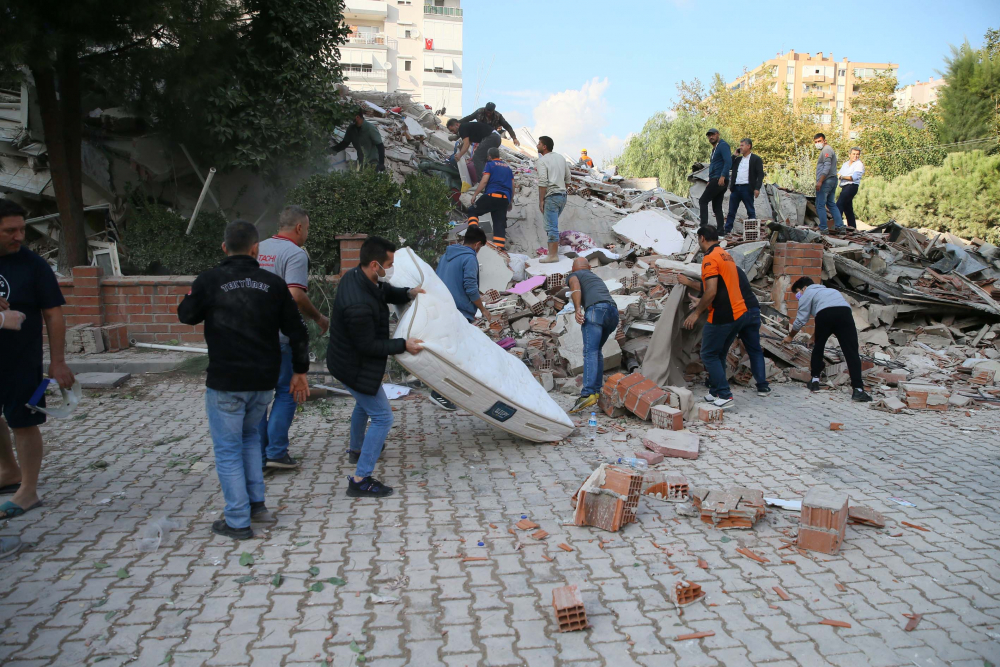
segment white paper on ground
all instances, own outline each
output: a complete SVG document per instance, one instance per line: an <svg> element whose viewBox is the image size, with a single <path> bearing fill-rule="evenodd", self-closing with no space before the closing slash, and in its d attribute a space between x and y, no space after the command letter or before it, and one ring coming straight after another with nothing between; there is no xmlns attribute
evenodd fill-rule
<svg viewBox="0 0 1000 667"><path fill-rule="evenodd" d="M393 400L400 398L409 394L411 390L407 387L393 384L383 384L382 387L388 399Z"/></svg>
<svg viewBox="0 0 1000 667"><path fill-rule="evenodd" d="M802 500L786 500L775 498L769 498L765 497L764 499L766 504L772 506L779 507L786 510L800 512L802 508Z"/></svg>

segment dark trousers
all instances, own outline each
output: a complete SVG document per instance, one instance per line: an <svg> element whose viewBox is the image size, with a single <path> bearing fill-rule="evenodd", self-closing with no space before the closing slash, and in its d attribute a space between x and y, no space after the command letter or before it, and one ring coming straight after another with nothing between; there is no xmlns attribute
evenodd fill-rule
<svg viewBox="0 0 1000 667"><path fill-rule="evenodd" d="M738 336L747 354L752 374L755 380L758 390L764 390L770 387L767 380L764 354L760 342L760 331L761 321L759 308L753 308L748 310L744 318L740 318L740 322L746 318L745 324L736 330L731 332L727 338L722 351L722 362L725 368L726 357L730 348Z"/></svg>
<svg viewBox="0 0 1000 667"><path fill-rule="evenodd" d="M710 179L705 190L699 199L700 209L700 220L702 228L708 226L708 207L710 201L717 223L717 228L721 234L724 228L724 221L722 208L722 204L726 191L726 180L722 186L718 185L718 178Z"/></svg>
<svg viewBox="0 0 1000 667"><path fill-rule="evenodd" d="M488 213L491 215L493 234L493 244L502 249L505 249L505 236L507 223L508 201L507 197L484 194L468 208L469 224L479 224L478 216Z"/></svg>
<svg viewBox="0 0 1000 667"><path fill-rule="evenodd" d="M811 357L811 371L813 377L819 377L824 367L824 352L827 341L832 334L836 336L849 370L852 387L863 389L862 366L859 354L859 340L851 308L846 306L826 308L818 312L815 317L815 341Z"/></svg>
<svg viewBox="0 0 1000 667"><path fill-rule="evenodd" d="M484 172L484 168L488 158L488 150L495 147L499 148L501 145L501 139L500 135L494 132L480 142L473 153L473 162L477 173L475 177L474 183L481 179Z"/></svg>
<svg viewBox="0 0 1000 667"><path fill-rule="evenodd" d="M837 206L845 217L849 226L856 229L856 221L853 206L853 200L857 193L859 188L858 184L851 183L843 186L837 201Z"/></svg>
<svg viewBox="0 0 1000 667"><path fill-rule="evenodd" d="M728 214L726 219L725 228L726 233L731 232L733 228L737 211L740 203L744 204L748 219L756 219L753 194L750 184L743 184L741 185L735 185L730 193L730 197Z"/></svg>

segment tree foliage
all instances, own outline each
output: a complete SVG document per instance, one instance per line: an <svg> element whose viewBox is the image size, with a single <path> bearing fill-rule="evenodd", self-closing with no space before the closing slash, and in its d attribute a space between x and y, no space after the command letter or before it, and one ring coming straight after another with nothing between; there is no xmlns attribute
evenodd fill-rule
<svg viewBox="0 0 1000 667"><path fill-rule="evenodd" d="M692 163L706 159L706 153L710 148L705 138L705 133L711 126L711 121L696 114L684 112L673 117L661 111L648 120L640 133L631 137L621 153L614 161L620 173L645 177L659 177L660 187L684 197L690 188L687 179Z"/></svg>
<svg viewBox="0 0 1000 667"><path fill-rule="evenodd" d="M880 224L891 218L903 225L916 228L924 227L940 231L947 231L966 238L979 237L1000 245L1000 155L988 155L981 150L950 153L940 166L924 166L891 180L881 177L865 177L854 204L858 217L871 224Z"/></svg>
<svg viewBox="0 0 1000 667"><path fill-rule="evenodd" d="M938 103L942 117L940 136L942 141L948 143L966 141L1000 134L1000 38L996 30L987 32L985 46L981 49L973 49L967 41L959 47L951 46L951 56L945 59L947 68L943 76L947 84L940 93Z"/></svg>
<svg viewBox="0 0 1000 667"><path fill-rule="evenodd" d="M137 193L133 193L131 200L132 217L122 236L122 243L127 252L128 262L126 268L130 273L169 275L195 275L219 263L224 257L221 247L226 221L218 212L203 211L199 214L191 235L185 234L189 219L181 216L175 211L154 201L147 200Z"/></svg>

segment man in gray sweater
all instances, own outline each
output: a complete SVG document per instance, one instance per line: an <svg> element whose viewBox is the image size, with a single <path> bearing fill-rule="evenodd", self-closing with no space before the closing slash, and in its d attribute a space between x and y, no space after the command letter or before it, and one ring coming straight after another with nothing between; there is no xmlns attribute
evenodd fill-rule
<svg viewBox="0 0 1000 667"><path fill-rule="evenodd" d="M826 143L825 134L817 133L814 138L814 143L819 151L816 173L816 208L819 221L819 229L822 234L828 234L827 221L827 207L835 220L835 232L840 233L844 227L841 215L835 197L838 170L836 153L830 145Z"/></svg>

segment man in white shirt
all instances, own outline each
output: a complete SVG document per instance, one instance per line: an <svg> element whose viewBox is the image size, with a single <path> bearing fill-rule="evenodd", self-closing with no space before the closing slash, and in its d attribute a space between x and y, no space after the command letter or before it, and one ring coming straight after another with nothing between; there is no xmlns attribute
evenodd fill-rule
<svg viewBox="0 0 1000 667"><path fill-rule="evenodd" d="M744 138L740 142L738 155L733 159L730 183L730 192L729 209L725 224L725 234L732 231L739 205L743 203L748 219L756 219L754 201L762 188L763 174L762 158L752 153L752 139Z"/></svg>
<svg viewBox="0 0 1000 667"><path fill-rule="evenodd" d="M838 174L839 181L842 189L837 201L837 206L847 219L847 223L851 228L856 228L856 221L853 206L853 200L857 193L864 171L864 166L860 159L861 150L857 146L850 149L850 159L841 168Z"/></svg>
<svg viewBox="0 0 1000 667"><path fill-rule="evenodd" d="M558 222L559 216L565 207L567 199L567 187L571 181L571 176L568 163L562 155L553 153L554 143L549 136L541 136L536 147L540 155L536 162L536 168L538 179L538 189L539 209L545 221L547 235L548 255L539 261L543 263L551 263L558 262L559 233Z"/></svg>

